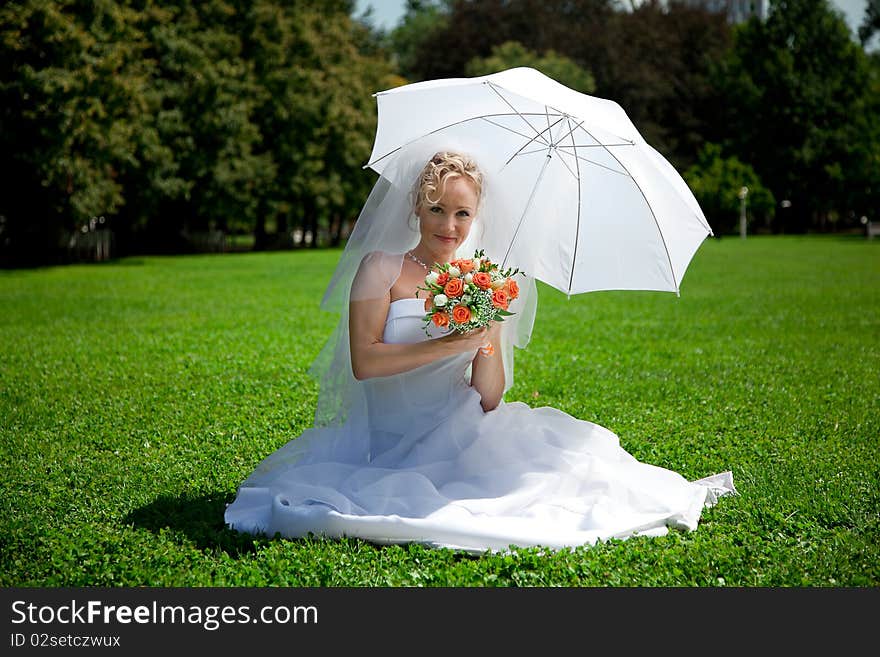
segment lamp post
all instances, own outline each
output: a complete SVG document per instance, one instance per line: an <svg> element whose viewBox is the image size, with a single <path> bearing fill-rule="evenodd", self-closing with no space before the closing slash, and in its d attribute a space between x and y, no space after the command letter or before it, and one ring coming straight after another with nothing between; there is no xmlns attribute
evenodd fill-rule
<svg viewBox="0 0 880 657"><path fill-rule="evenodd" d="M748 194L748 186L742 186L739 192L738 196L740 199L740 237L745 240L746 237L746 198Z"/></svg>
<svg viewBox="0 0 880 657"><path fill-rule="evenodd" d="M790 209L792 206L792 202L788 199L782 200L780 205L783 210L783 212L780 218L781 220L782 232L785 233L785 228L789 225L790 221Z"/></svg>

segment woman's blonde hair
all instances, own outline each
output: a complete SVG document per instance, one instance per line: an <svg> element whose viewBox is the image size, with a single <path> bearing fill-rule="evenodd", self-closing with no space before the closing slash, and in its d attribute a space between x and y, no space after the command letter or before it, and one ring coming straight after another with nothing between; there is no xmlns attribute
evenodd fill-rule
<svg viewBox="0 0 880 657"><path fill-rule="evenodd" d="M416 181L413 191L413 209L416 214L423 204L432 204L438 202L443 195L449 178L465 177L473 183L477 194L478 202L482 195L483 181L483 175L473 158L464 154L448 151L442 151L435 154L426 164Z"/></svg>

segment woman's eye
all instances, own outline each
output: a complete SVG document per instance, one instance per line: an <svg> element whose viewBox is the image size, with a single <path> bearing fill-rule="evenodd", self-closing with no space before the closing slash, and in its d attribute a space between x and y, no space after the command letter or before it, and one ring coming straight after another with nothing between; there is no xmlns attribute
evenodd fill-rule
<svg viewBox="0 0 880 657"><path fill-rule="evenodd" d="M466 211L461 211L458 213L460 217L466 218L470 216L470 214Z"/></svg>
<svg viewBox="0 0 880 657"><path fill-rule="evenodd" d="M434 206L429 210L434 213L442 212L442 209L438 206Z"/></svg>

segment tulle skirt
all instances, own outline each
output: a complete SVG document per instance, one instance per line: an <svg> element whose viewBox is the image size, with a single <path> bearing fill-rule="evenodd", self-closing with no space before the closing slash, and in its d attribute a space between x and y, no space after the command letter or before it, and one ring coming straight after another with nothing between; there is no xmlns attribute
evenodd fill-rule
<svg viewBox="0 0 880 657"><path fill-rule="evenodd" d="M448 408L456 409L444 417L414 417L398 423L396 431L350 424L331 428L311 428L266 458L240 487L235 501L226 507L225 520L230 527L247 533L294 538L311 534L328 537L356 537L382 544L415 542L436 547L450 547L470 552L501 551L516 546L574 547L612 538L665 534L670 527L696 530L703 509L714 504L721 495L736 493L730 471L690 482L676 472L641 462L621 448L618 437L608 429L549 407L532 408L522 402L502 403L494 410L483 412L477 392L463 385Z"/></svg>

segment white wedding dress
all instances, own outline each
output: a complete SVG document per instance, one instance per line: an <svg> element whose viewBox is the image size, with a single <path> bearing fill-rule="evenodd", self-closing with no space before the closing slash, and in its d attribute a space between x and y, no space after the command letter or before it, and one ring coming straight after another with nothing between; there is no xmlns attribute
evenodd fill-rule
<svg viewBox="0 0 880 657"><path fill-rule="evenodd" d="M609 538L664 534L672 527L695 530L704 507L714 504L719 496L736 492L729 471L691 483L675 472L640 462L620 447L618 437L608 429L549 407L533 408L521 402L502 403L489 413L482 410L479 394L465 380L474 351L443 359L399 375L363 380L369 411L363 422L354 419L341 427L311 428L266 458L240 487L235 501L227 506L224 519L231 528L248 533L300 537L308 534L357 537L379 543L415 542L476 552L505 550L512 546L573 547ZM412 298L391 302L384 337L386 343L408 343L428 339L423 328L424 300Z"/></svg>

